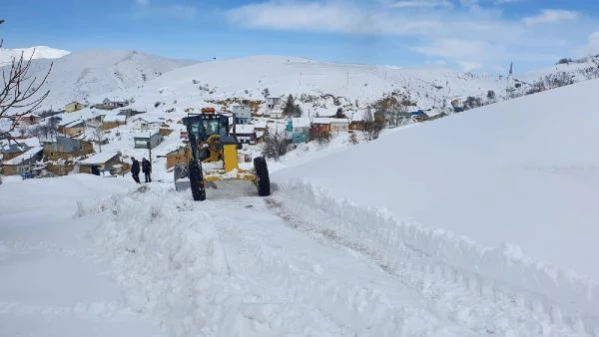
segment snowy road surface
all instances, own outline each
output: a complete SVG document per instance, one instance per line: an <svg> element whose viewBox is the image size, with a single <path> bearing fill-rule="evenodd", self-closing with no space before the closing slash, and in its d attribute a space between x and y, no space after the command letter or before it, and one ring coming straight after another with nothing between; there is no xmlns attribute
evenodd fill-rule
<svg viewBox="0 0 599 337"><path fill-rule="evenodd" d="M8 183L0 187L0 276L0 336L257 336L592 336L592 331L583 331L583 323L563 318L557 306L550 316L535 303L488 285L485 280L453 271L415 247L401 245L391 252L370 242L347 235L343 218L308 207L279 193L264 199L237 193L235 188L223 186L218 190L209 190L209 202L194 203L188 193L175 193L170 185L153 184L147 189L138 190L128 180L73 176L54 180ZM24 201L31 198L47 200L38 207L26 209ZM60 190L61 198L50 198Z"/></svg>

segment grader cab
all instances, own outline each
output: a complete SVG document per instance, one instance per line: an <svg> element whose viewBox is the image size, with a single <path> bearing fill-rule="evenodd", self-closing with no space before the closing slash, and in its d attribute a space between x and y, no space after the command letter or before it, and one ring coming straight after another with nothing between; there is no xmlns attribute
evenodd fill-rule
<svg viewBox="0 0 599 337"><path fill-rule="evenodd" d="M253 168L242 169L239 164L239 158L238 151L241 147L235 136L230 134L229 117L212 111L202 111L202 114L186 116L182 122L186 126L192 158L188 164L178 164L175 168L175 185L178 191L181 185L179 181L188 179L194 201L202 201L206 199L206 183L212 183L222 180L246 180L254 183L259 196L270 196L270 180L267 165L264 157L257 157L253 159Z"/></svg>

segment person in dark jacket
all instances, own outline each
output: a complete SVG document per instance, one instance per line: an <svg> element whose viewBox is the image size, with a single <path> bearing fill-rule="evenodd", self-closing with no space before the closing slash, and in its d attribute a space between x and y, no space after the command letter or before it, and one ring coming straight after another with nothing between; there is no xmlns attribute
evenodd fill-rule
<svg viewBox="0 0 599 337"><path fill-rule="evenodd" d="M151 182L151 164L145 157L143 158L142 159L142 170L145 176L145 181L146 183Z"/></svg>
<svg viewBox="0 0 599 337"><path fill-rule="evenodd" d="M140 183L139 176L140 170L140 166L139 161L138 161L133 157L132 156L132 161L131 172L133 179L138 183Z"/></svg>

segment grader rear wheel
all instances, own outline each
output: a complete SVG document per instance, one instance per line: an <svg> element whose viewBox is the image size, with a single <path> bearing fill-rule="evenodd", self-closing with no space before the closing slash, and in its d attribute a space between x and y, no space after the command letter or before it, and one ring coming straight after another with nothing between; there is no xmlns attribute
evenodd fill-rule
<svg viewBox="0 0 599 337"><path fill-rule="evenodd" d="M268 169L266 161L264 157L256 157L253 162L254 162L254 167L256 174L257 178L258 196L269 196L271 193L271 189Z"/></svg>

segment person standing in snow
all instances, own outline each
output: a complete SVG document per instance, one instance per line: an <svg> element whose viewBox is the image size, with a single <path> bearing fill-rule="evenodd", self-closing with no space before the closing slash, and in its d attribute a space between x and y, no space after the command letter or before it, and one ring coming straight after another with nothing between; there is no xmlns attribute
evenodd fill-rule
<svg viewBox="0 0 599 337"><path fill-rule="evenodd" d="M151 182L151 164L145 157L143 158L142 159L142 170L145 176L145 181L146 183Z"/></svg>
<svg viewBox="0 0 599 337"><path fill-rule="evenodd" d="M140 183L139 177L140 169L140 165L138 161L133 157L132 156L132 161L131 172L132 176L135 181L135 182Z"/></svg>

